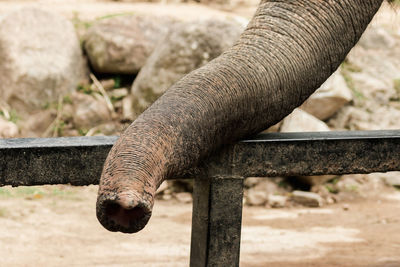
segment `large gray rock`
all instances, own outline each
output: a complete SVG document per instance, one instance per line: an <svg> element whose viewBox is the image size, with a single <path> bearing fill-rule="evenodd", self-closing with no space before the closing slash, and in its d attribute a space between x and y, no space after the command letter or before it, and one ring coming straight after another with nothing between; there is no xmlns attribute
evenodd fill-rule
<svg viewBox="0 0 400 267"><path fill-rule="evenodd" d="M372 23L365 32L360 41L351 51L347 57L345 64L342 65L341 71L345 76L347 81L351 83L354 94L353 105L342 108L337 115L329 121L329 125L338 129L361 130L400 129L400 93L397 82L400 76L400 35L395 32L390 24L384 24L378 23L379 19Z"/></svg>
<svg viewBox="0 0 400 267"><path fill-rule="evenodd" d="M147 61L135 80L131 91L133 102L135 117L141 113L173 84L189 72L200 67L219 55L231 46L238 38L243 29L242 25L232 21L207 20L205 21L190 22L178 25L172 29L165 39L161 41Z"/></svg>
<svg viewBox="0 0 400 267"><path fill-rule="evenodd" d="M321 120L325 120L331 117L342 107L353 99L352 92L348 87L344 78L339 72L335 72L315 93L310 96L307 100L301 107L301 109Z"/></svg>
<svg viewBox="0 0 400 267"><path fill-rule="evenodd" d="M291 196L292 201L298 204L309 207L319 207L323 205L323 199L317 194L312 192L298 191L293 191L292 194L292 198Z"/></svg>
<svg viewBox="0 0 400 267"><path fill-rule="evenodd" d="M78 39L72 23L58 15L53 14L44 10L35 8L24 8L11 13L1 18L0 25L0 97L20 113L26 113L39 109L48 103L56 101L60 95L72 91L84 76L85 72L84 61Z"/></svg>
<svg viewBox="0 0 400 267"><path fill-rule="evenodd" d="M98 72L105 73L128 74L136 74L145 63L147 59L161 38L163 38L173 23L173 20L168 18L158 18L147 16L139 16L132 15L128 16L121 16L103 20L89 29L84 38L84 47L91 63L92 67Z"/></svg>
<svg viewBox="0 0 400 267"><path fill-rule="evenodd" d="M87 130L104 122L111 121L111 114L104 99L100 98L101 97L95 98L94 96L76 92L74 92L71 96L72 101L74 106L74 110L73 121L76 128L82 128Z"/></svg>
<svg viewBox="0 0 400 267"><path fill-rule="evenodd" d="M269 202L271 195L284 194L287 192L284 188L278 186L278 181L281 179L277 177L278 178L271 178L267 179L263 178L252 178L251 180L247 179L247 185L255 185L255 186L248 189L245 195L246 203L249 205L263 205L268 202ZM272 196L270 204L275 201L282 202L283 200L282 198L278 200ZM270 206L275 206L277 207L281 205L276 203ZM255 184L256 179L260 180ZM248 182L252 180L251 184Z"/></svg>

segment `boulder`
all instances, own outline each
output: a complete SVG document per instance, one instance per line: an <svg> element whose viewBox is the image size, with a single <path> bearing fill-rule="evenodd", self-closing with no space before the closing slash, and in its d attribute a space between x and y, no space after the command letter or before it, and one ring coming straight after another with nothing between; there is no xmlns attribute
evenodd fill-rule
<svg viewBox="0 0 400 267"><path fill-rule="evenodd" d="M119 16L102 20L98 23L90 28L84 37L84 47L90 62L95 71L102 73L127 74L136 74L144 64L159 41L165 36L168 31L169 27L173 24L173 20L168 18L158 18L147 16L140 16L130 15L128 16Z"/></svg>
<svg viewBox="0 0 400 267"><path fill-rule="evenodd" d="M281 208L285 207L287 202L287 198L286 196L278 195L269 195L268 198L268 205L273 208Z"/></svg>
<svg viewBox="0 0 400 267"><path fill-rule="evenodd" d="M43 137L42 134L44 134L54 121L56 119L57 113L54 109L45 109L47 110L42 110L34 113L29 116L22 126L22 133L24 137Z"/></svg>
<svg viewBox="0 0 400 267"><path fill-rule="evenodd" d="M301 109L321 120L325 120L333 116L339 109L352 100L352 92L348 87L345 80L341 74L337 71L313 94L309 97L301 107Z"/></svg>
<svg viewBox="0 0 400 267"><path fill-rule="evenodd" d="M179 202L184 203L191 203L192 201L192 197L191 193L185 192L180 192L175 194L175 197Z"/></svg>
<svg viewBox="0 0 400 267"><path fill-rule="evenodd" d="M360 39L358 43L358 45L364 48L364 49L373 50L389 50L395 47L396 47L396 40L394 35L390 34L388 30L380 26L371 24L368 28L368 31L365 32Z"/></svg>
<svg viewBox="0 0 400 267"><path fill-rule="evenodd" d="M16 124L10 121L5 120L4 118L0 117L0 138L14 138L18 136L19 130Z"/></svg>
<svg viewBox="0 0 400 267"><path fill-rule="evenodd" d="M260 205L264 205L267 202L268 198L268 193L264 191L260 191L254 188L250 188L247 193L246 202L247 204L256 206Z"/></svg>
<svg viewBox="0 0 400 267"><path fill-rule="evenodd" d="M389 185L397 187L400 187L400 172L390 172L386 173L381 173L376 175L378 175L382 178L381 179Z"/></svg>
<svg viewBox="0 0 400 267"><path fill-rule="evenodd" d="M0 19L0 97L23 116L31 111L39 109L49 103L57 101L58 97L75 89L78 83L85 77L85 63L73 24L63 17L38 8L24 8L6 15Z"/></svg>
<svg viewBox="0 0 400 267"><path fill-rule="evenodd" d="M298 108L289 115L284 119L280 129L281 132L304 132L325 131L330 131L329 127L322 121L306 112Z"/></svg>
<svg viewBox="0 0 400 267"><path fill-rule="evenodd" d="M111 114L109 110L105 101L101 98L95 98L94 96L81 93L75 91L71 96L74 108L74 114L73 121L76 128L83 128L87 130L102 123L111 120Z"/></svg>
<svg viewBox="0 0 400 267"><path fill-rule="evenodd" d="M298 204L309 207L318 207L322 206L323 202L322 198L317 194L312 192L298 191L293 191L292 194L292 198L291 196L292 201Z"/></svg>
<svg viewBox="0 0 400 267"><path fill-rule="evenodd" d="M284 188L278 186L278 183L280 180L279 176L275 178L255 178L247 179L246 178L247 182L254 181L250 186L254 185L254 187L248 188L246 196L246 203L250 205L263 205L268 202L271 197L271 202L275 201L282 203L283 199L278 199L270 196L274 195L288 193ZM277 208L280 205L276 203L274 204ZM258 179L257 183L253 183L257 180Z"/></svg>
<svg viewBox="0 0 400 267"><path fill-rule="evenodd" d="M135 116L139 115L142 112L172 85L189 72L200 67L219 55L231 46L238 38L244 27L235 21L205 20L201 21L183 23L175 26L170 32L164 40L159 43L134 81L131 92Z"/></svg>

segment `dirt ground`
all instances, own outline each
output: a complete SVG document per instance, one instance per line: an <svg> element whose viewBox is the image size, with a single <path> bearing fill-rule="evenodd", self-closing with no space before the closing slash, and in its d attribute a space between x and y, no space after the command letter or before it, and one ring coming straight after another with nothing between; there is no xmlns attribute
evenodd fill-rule
<svg viewBox="0 0 400 267"><path fill-rule="evenodd" d="M188 266L190 247L191 215L191 203L183 204L173 200L156 202L153 216L146 228L137 234L130 235L108 232L98 223L95 214L95 202L97 187L44 186L40 187L0 188L0 266ZM261 207L244 207L241 252L241 266L400 266L400 191L388 189L377 196L373 195L366 198L357 198L350 202L336 204L314 209L300 208L268 209Z"/></svg>

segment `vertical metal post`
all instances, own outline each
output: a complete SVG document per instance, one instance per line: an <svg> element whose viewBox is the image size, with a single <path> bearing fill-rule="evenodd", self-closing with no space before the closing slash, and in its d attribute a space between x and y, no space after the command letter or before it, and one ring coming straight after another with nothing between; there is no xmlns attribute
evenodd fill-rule
<svg viewBox="0 0 400 267"><path fill-rule="evenodd" d="M211 177L206 179L197 178L194 182L192 224L190 263L190 267L221 266L239 266L241 228L242 214L243 188L243 178L223 177Z"/></svg>

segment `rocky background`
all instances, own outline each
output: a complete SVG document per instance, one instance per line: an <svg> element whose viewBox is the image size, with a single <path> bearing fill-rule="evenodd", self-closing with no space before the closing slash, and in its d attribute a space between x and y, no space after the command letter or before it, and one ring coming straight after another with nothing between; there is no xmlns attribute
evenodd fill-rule
<svg viewBox="0 0 400 267"><path fill-rule="evenodd" d="M200 2L218 9L206 8L202 5L183 5L155 9L138 6L140 12L127 11L84 17L70 7L63 10L36 5L0 9L0 138L118 135L142 112L174 83L188 73L212 60L233 44L245 27L249 12L239 8L242 3L222 0L209 2L205 0ZM303 105L279 123L265 131L296 132L344 130L400 129L400 22L395 5L383 8L369 28L341 66ZM398 173L381 174L308 177L277 177L269 179L246 178L245 204L262 205L276 208L294 205L301 205L315 207L363 196L370 192L389 186L400 187L400 177ZM161 185L158 197L165 199L175 198L183 202L191 202L192 184L185 181L168 181ZM244 8L254 9L254 3L250 2Z"/></svg>

